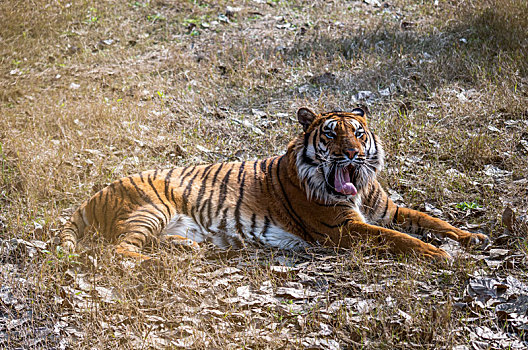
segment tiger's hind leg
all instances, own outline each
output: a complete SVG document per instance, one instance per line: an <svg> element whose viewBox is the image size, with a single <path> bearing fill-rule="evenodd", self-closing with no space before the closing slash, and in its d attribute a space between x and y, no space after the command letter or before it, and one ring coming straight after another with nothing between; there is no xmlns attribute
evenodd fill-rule
<svg viewBox="0 0 528 350"><path fill-rule="evenodd" d="M140 252L141 250L147 242L149 240L157 238L162 228L160 221L152 217L151 213L148 211L136 210L126 219L115 225L114 229L116 230L117 241L114 252L125 257L133 258L142 261L149 260L153 258Z"/></svg>
<svg viewBox="0 0 528 350"><path fill-rule="evenodd" d="M152 259L150 256L140 253L140 248L136 244L130 243L130 237L125 236L114 248L114 252L125 257L132 258L136 259L140 261L144 261Z"/></svg>

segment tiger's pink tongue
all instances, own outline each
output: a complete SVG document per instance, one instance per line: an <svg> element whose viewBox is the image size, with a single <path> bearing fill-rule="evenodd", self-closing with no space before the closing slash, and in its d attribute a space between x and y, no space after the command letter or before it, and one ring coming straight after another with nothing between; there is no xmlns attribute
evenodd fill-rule
<svg viewBox="0 0 528 350"><path fill-rule="evenodd" d="M350 177L347 168L337 168L335 174L335 180L334 182L336 191L343 194L348 195L357 195L357 190L354 185L350 181Z"/></svg>

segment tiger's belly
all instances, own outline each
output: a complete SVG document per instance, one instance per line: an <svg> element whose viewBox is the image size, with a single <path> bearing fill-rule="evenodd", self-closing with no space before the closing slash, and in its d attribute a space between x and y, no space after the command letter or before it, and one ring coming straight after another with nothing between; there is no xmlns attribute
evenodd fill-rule
<svg viewBox="0 0 528 350"><path fill-rule="evenodd" d="M214 220L209 227L205 227L202 223L196 221L192 217L182 214L177 214L168 224L161 233L162 236L178 235L182 237L188 238L198 243L205 242L210 242L222 249L226 249L231 247L237 249L242 248L247 244L263 244L263 245L286 250L301 250L311 245L298 236L288 232L281 228L269 222L263 222L261 226L254 216L248 220L243 218L239 221L239 226L235 225L235 220L232 219L222 223L220 219Z"/></svg>

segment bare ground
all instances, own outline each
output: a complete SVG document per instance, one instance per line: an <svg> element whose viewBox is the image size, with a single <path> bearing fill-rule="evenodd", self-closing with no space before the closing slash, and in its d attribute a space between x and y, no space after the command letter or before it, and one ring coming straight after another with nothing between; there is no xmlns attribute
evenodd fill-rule
<svg viewBox="0 0 528 350"><path fill-rule="evenodd" d="M11 348L388 348L448 348L465 349L526 348L528 323L527 228L522 223L528 207L528 33L528 6L523 0L491 1L240 1L64 2L38 0L31 2L0 2L0 223L0 347ZM489 234L494 243L482 251L465 252L453 244L425 237L458 255L451 265L435 265L409 257L378 256L366 242L350 252L314 249L301 256L254 247L238 252L220 252L209 246L191 252L164 246L151 248L151 254L160 258L165 268L142 267L114 258L104 244L90 241L77 257L57 253L49 243L78 204L104 185L120 177L149 168L264 157L284 152L287 143L299 130L293 113L303 105L319 111L352 109L357 103L367 104L371 110L370 127L384 140L388 156L382 182L396 202L437 215L460 227ZM507 207L517 213L517 222L500 223Z"/></svg>

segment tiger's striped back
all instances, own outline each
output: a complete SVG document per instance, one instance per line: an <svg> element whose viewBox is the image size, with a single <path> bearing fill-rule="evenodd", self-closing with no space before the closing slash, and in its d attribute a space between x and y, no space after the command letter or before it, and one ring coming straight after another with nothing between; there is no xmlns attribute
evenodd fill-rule
<svg viewBox="0 0 528 350"><path fill-rule="evenodd" d="M264 160L251 162L224 163L160 170L148 171L135 175L120 179L95 194L76 211L61 233L61 243L68 248L73 247L87 227L111 241L115 241L127 235L125 242L138 247L143 246L148 239L158 238L162 235L176 235L189 238L198 243L208 240L223 248L231 246L241 247L248 242L256 242L291 249L305 245L304 241L289 233L275 219L276 210L268 205L272 196L268 194L274 182L278 167L283 158L277 157ZM283 192L273 196L284 196Z"/></svg>

